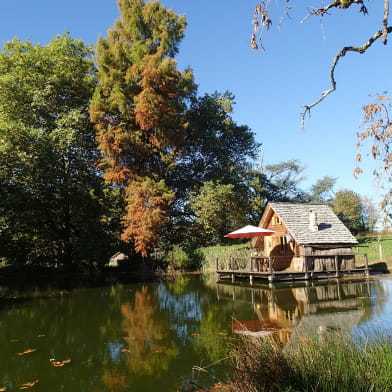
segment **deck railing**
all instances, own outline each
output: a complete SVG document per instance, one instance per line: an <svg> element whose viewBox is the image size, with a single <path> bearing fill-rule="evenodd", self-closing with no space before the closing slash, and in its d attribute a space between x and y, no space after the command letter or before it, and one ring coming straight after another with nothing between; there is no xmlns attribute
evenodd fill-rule
<svg viewBox="0 0 392 392"><path fill-rule="evenodd" d="M289 256L273 256L265 257L261 256L241 257L232 256L227 259L216 259L216 271L251 272L266 272L272 273L276 272L276 265L280 265L278 261ZM349 271L356 269L355 255L310 255L305 257L306 261L303 266L303 272L336 271L337 276L340 272ZM367 254L364 254L364 264L365 270L369 270Z"/></svg>
<svg viewBox="0 0 392 392"><path fill-rule="evenodd" d="M242 271L257 272L263 272L274 271L273 264L277 256L263 257L240 257L230 256L229 259L222 259L216 258L216 270Z"/></svg>

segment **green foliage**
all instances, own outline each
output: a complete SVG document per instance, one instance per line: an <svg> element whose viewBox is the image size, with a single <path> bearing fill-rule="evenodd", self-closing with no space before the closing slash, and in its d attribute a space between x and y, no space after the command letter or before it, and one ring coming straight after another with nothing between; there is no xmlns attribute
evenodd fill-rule
<svg viewBox="0 0 392 392"><path fill-rule="evenodd" d="M212 181L219 181L223 184L233 184L236 190L246 188L244 183L250 166L250 162L255 159L260 146L255 141L253 132L246 126L236 124L231 116L233 111L234 99L233 95L228 92L222 94L216 92L212 95L206 94L201 97L193 98L186 117L188 123L183 154L177 159L175 168L170 174L169 179L179 198L186 198L190 192L198 192L205 182Z"/></svg>
<svg viewBox="0 0 392 392"><path fill-rule="evenodd" d="M313 203L321 203L330 205L333 201L334 197L333 188L336 182L336 178L325 176L317 181L310 189L309 201Z"/></svg>
<svg viewBox="0 0 392 392"><path fill-rule="evenodd" d="M253 251L249 247L249 240L246 244L240 244L225 246L215 246L203 248L200 249L205 258L204 269L211 271L215 270L216 266L216 261L217 257L220 261L222 261L226 263L231 257L235 257L244 260L248 261L250 256Z"/></svg>
<svg viewBox="0 0 392 392"><path fill-rule="evenodd" d="M215 244L224 242L224 235L236 228L246 224L246 211L241 205L241 201L234 190L234 185L225 185L208 181L202 187L199 194L193 197L191 203L192 207L195 211L198 220L203 230L203 237L207 244Z"/></svg>
<svg viewBox="0 0 392 392"><path fill-rule="evenodd" d="M367 227L366 223L364 219L365 217L363 213L363 206L361 198L358 194L352 191L348 190L343 190L336 193L333 203L332 208L335 213L354 235L355 235L361 232L367 231Z"/></svg>
<svg viewBox="0 0 392 392"><path fill-rule="evenodd" d="M174 245L172 249L167 252L164 260L167 264L169 269L179 270L202 270L204 262L204 257L203 253L199 250L190 248L184 248L178 245Z"/></svg>
<svg viewBox="0 0 392 392"><path fill-rule="evenodd" d="M300 186L302 182L305 178L303 174L305 167L301 165L299 161L295 160L283 162L272 165L268 165L264 168L262 163L257 170L250 170L249 175L250 202L252 221L256 224L258 224L268 202L276 201L285 202L305 202L309 201L309 196Z"/></svg>
<svg viewBox="0 0 392 392"><path fill-rule="evenodd" d="M6 43L0 57L0 217L0 254L13 263L53 264L69 266L72 261L84 259L99 262L104 254L102 246L107 235L100 219L104 202L103 184L94 166L98 157L93 129L89 121L88 108L90 97L95 86L94 68L91 48L65 34L55 38L46 46L36 45L16 39Z"/></svg>
<svg viewBox="0 0 392 392"><path fill-rule="evenodd" d="M205 222L198 219L192 206L192 200L201 193L208 182L213 182L222 186L229 186L236 195L231 201L237 204L232 208L243 213L244 219L249 218L250 207L249 202L250 198L249 177L250 162L256 157L260 145L254 141L254 133L246 126L237 125L232 118L234 98L229 92L222 93L206 94L201 97L193 97L186 117L188 125L186 132L182 154L177 157L175 166L167 174L167 182L176 194L175 198L171 207L171 219L166 226L163 235L160 239L161 243L179 243L186 247L199 247L211 243L211 237L205 233ZM190 194L194 195L191 201Z"/></svg>

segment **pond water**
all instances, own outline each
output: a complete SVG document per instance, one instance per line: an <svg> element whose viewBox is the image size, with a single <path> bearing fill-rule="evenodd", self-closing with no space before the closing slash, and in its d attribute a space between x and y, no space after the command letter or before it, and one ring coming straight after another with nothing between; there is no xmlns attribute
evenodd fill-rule
<svg viewBox="0 0 392 392"><path fill-rule="evenodd" d="M22 385L41 392L57 391L74 392L172 391L189 390L190 380L205 387L225 378L225 364L222 360L240 333L258 335L273 333L281 343L288 344L295 334L314 333L321 334L336 330L353 334L365 329L388 330L392 327L392 280L385 279L358 281L331 281L294 287L278 285L271 288L267 285L216 283L214 275L183 275L175 278L148 282L137 282L126 279L103 279L89 284L74 282L54 282L38 285L23 284L23 289L3 284L0 288L0 388L6 387L8 391L19 391ZM206 367L204 372L197 372L195 367Z"/></svg>

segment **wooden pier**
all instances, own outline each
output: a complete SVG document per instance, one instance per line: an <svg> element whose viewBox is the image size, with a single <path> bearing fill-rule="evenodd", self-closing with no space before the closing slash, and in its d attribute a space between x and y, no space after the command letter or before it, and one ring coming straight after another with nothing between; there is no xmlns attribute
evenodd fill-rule
<svg viewBox="0 0 392 392"><path fill-rule="evenodd" d="M364 267L355 267L355 263L349 266L345 264L338 254L335 256L334 266L325 269L315 268L316 263L312 260L312 256L307 256L301 271L296 270L289 268L282 270L275 270L273 265L279 265L278 257L254 257L244 258L232 257L228 260L224 261L216 258L216 273L218 281L221 279L231 279L233 283L237 278L248 279L251 285L254 279L264 280L269 282L282 281L303 281L321 279L338 278L348 276L359 275L368 276L370 270L368 264L368 259L366 254L364 257Z"/></svg>

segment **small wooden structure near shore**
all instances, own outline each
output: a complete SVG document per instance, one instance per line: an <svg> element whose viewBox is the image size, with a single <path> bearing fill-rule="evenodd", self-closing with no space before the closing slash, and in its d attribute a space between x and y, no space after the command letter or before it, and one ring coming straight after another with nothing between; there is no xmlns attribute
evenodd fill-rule
<svg viewBox="0 0 392 392"><path fill-rule="evenodd" d="M274 232L271 236L258 237L254 239L252 244L254 248L262 250L263 256L254 255L247 260L233 257L228 260L216 260L216 273L218 278L229 277L233 280L237 277L246 277L252 282L254 278L266 279L271 282L278 280L297 280L322 279L357 274L369 275L367 257L364 258L364 266L360 268L356 267L354 254L352 247L358 244L356 239L328 206L321 204L269 203L260 222L259 226Z"/></svg>

